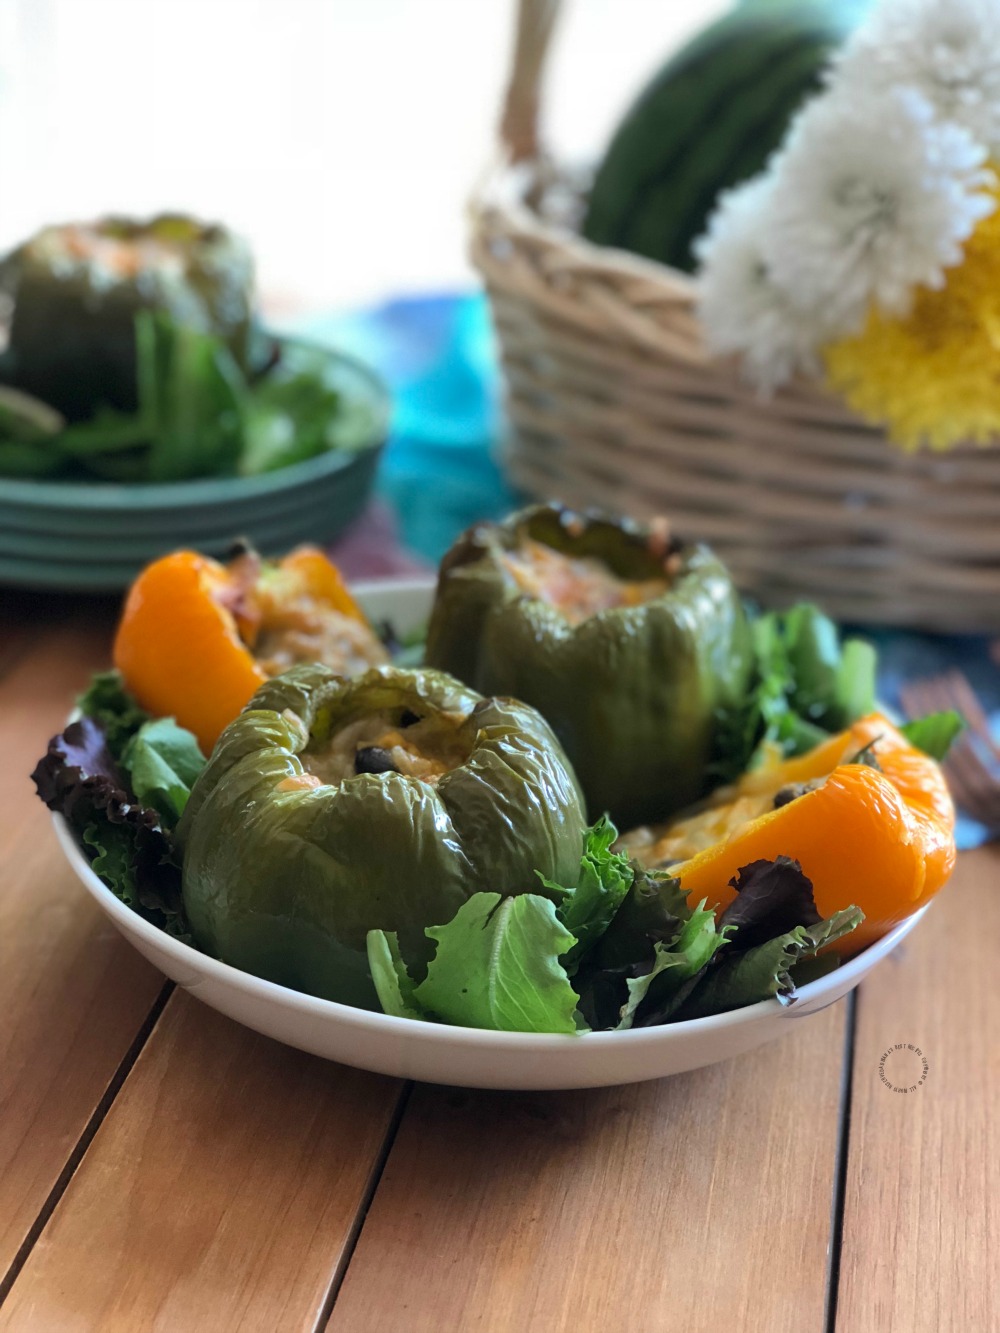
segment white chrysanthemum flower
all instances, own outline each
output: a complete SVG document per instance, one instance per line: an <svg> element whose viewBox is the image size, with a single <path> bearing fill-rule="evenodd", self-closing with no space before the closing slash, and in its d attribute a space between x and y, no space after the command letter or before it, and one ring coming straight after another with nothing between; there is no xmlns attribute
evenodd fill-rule
<svg viewBox="0 0 1000 1333"><path fill-rule="evenodd" d="M815 373L819 367L815 353L828 334L818 319L806 309L792 302L771 279L763 244L770 227L772 182L766 175L722 194L710 219L707 232L694 244L700 267L698 278L698 312L710 352L720 356L739 354L743 375L760 389L768 392L790 379L797 370Z"/></svg>
<svg viewBox="0 0 1000 1333"><path fill-rule="evenodd" d="M941 287L945 268L960 262L964 244L978 221L992 212L996 203L987 190L995 178L984 167L986 152L962 127L938 120L928 100L914 89L896 88L864 98L843 87L821 96L801 110L772 166L771 223L763 253L777 283L803 305L824 307L838 332L854 332L873 303L890 315L906 313L916 286Z"/></svg>
<svg viewBox="0 0 1000 1333"><path fill-rule="evenodd" d="M994 156L1000 154L1000 4L995 0L883 0L844 45L832 68L832 84L848 86L855 92L883 91L896 86L913 86L927 98L940 118L960 124Z"/></svg>

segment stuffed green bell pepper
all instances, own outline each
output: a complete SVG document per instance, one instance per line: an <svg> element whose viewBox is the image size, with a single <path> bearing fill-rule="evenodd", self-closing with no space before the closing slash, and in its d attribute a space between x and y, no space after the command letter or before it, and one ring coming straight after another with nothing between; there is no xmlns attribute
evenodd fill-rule
<svg viewBox="0 0 1000 1333"><path fill-rule="evenodd" d="M428 957L424 927L446 923L469 896L484 889L507 895L541 891L537 871L555 883L575 883L587 824L575 776L548 725L532 707L511 699L486 699L440 672L379 666L349 681L318 664L296 667L265 684L223 733L193 790L177 833L183 852L183 898L198 945L243 970L316 995L367 1007L378 1007L366 960L366 934L376 928L397 932L404 957L418 965Z"/></svg>
<svg viewBox="0 0 1000 1333"><path fill-rule="evenodd" d="M577 772L592 819L606 812L622 828L662 818L700 798L707 789L721 712L740 702L751 680L751 635L740 599L727 570L705 546L682 546L669 538L665 524L639 525L576 515L558 506L536 506L497 524L479 524L461 537L442 562L425 659L485 693L509 694L534 705L551 724Z"/></svg>
<svg viewBox="0 0 1000 1333"><path fill-rule="evenodd" d="M112 216L94 223L46 227L7 256L0 268L0 279L13 305L2 377L77 421L104 404L128 412L138 405L135 318L142 312L167 315L174 323L222 338L241 366L246 364L251 330L254 268L248 246L223 227L203 224L182 215L163 215L146 222Z"/></svg>

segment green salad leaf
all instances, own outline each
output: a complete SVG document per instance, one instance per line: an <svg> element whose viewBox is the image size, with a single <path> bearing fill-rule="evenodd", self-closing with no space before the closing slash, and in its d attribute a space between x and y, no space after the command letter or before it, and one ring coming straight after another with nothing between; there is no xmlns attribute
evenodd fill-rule
<svg viewBox="0 0 1000 1333"><path fill-rule="evenodd" d="M606 931L631 886L634 877L627 854L611 851L618 835L614 824L605 816L587 831L577 884L571 887L560 886L540 875L541 882L554 897L557 904L557 917L577 941L568 954L566 965L571 973L583 955Z"/></svg>
<svg viewBox="0 0 1000 1333"><path fill-rule="evenodd" d="M654 946L654 961L650 971L638 977L626 979L628 998L622 1009L617 1028L623 1030L632 1026L640 1006L655 1014L657 1021L663 1022L684 999L689 989L686 983L691 983L701 974L715 954L725 944L729 928L718 929L714 911L705 910L704 900L684 924L678 936L669 947L658 941Z"/></svg>
<svg viewBox="0 0 1000 1333"><path fill-rule="evenodd" d="M774 613L774 632L782 640L791 675L790 706L798 716L830 732L841 730L874 707L877 655L873 645L859 639L848 639L841 645L837 625L812 604L799 604L781 616Z"/></svg>
<svg viewBox="0 0 1000 1333"><path fill-rule="evenodd" d="M386 931L369 931L368 954L379 998L387 1012L403 1016L423 1016L462 1026L496 1030L562 1033L575 1033L576 995L559 960L575 943L574 937L558 922L553 902L532 893L506 899L495 893L479 892L466 901L447 925L426 928L426 935L438 944L423 981L414 985L399 953L398 944Z"/></svg>
<svg viewBox="0 0 1000 1333"><path fill-rule="evenodd" d="M148 479L147 445L154 427L150 420L142 415L122 412L109 407L102 407L88 420L74 423L51 441L50 454L60 467L67 463L106 479L117 481L137 481Z"/></svg>
<svg viewBox="0 0 1000 1333"><path fill-rule="evenodd" d="M664 872L643 871L633 865L633 882L605 932L574 975L573 984L579 995L579 1008L584 1021L595 1030L616 1027L628 999L628 980L648 974L656 963L658 948L668 950L674 946L690 916L687 900L677 879Z"/></svg>
<svg viewBox="0 0 1000 1333"><path fill-rule="evenodd" d="M349 434L342 434L348 406L333 373L330 356L321 349L288 343L280 360L268 374L253 385L247 396L245 422L246 442L239 470L245 474L269 472L312 457L331 448L352 446ZM353 443L370 438L371 422L369 418L363 429L356 431Z"/></svg>
<svg viewBox="0 0 1000 1333"><path fill-rule="evenodd" d="M608 931L574 979L582 1015L594 1030L657 1025L757 1002L775 995L790 1000L796 987L840 963L834 954L815 960L816 949L853 929L863 916L853 907L823 923L815 906L812 885L797 862L782 856L773 861L760 860L742 868L732 882L737 897L718 918L703 902L692 910L675 878L640 872Z"/></svg>
<svg viewBox="0 0 1000 1333"><path fill-rule="evenodd" d="M217 337L149 312L140 312L136 319L139 404L139 416L147 424L150 443L146 470L149 481L174 481L196 476L229 474L234 471L243 451L246 380L227 344Z"/></svg>
<svg viewBox="0 0 1000 1333"><path fill-rule="evenodd" d="M814 606L803 603L787 611L758 615L752 622L756 667L754 683L741 707L719 717L719 737L713 775L720 781L731 781L752 766L764 742L777 743L786 755L802 754L875 707L876 650L867 641L855 638L840 642L837 625Z"/></svg>
<svg viewBox="0 0 1000 1333"><path fill-rule="evenodd" d="M815 981L837 970L841 964L841 959L835 951L826 954L806 956L800 959L789 968L789 976L796 989Z"/></svg>
<svg viewBox="0 0 1000 1333"><path fill-rule="evenodd" d="M121 755L121 763L130 776L132 788L138 800L155 808L172 828L182 814L195 780L207 762L193 734L177 725L173 718L157 718L144 723L128 742Z"/></svg>
<svg viewBox="0 0 1000 1333"><path fill-rule="evenodd" d="M838 939L857 927L864 917L858 908L849 907L812 926L800 926L743 952L734 951L728 956L721 957L716 967L710 970L673 1016L679 1020L698 1018L746 1006L774 996L788 1003L794 994L794 983L791 973L797 963L816 954L821 947Z"/></svg>
<svg viewBox="0 0 1000 1333"><path fill-rule="evenodd" d="M4 439L0 436L0 476L15 478L36 478L54 475L64 463L62 457L53 451L40 446L39 443Z"/></svg>
<svg viewBox="0 0 1000 1333"><path fill-rule="evenodd" d="M657 943L671 945L678 937L690 914L687 900L678 880L665 871L646 871L632 866L633 879L619 909L612 919L592 955L593 966L610 971L647 962L651 959L653 946Z"/></svg>
<svg viewBox="0 0 1000 1333"><path fill-rule="evenodd" d="M77 698L77 706L83 715L92 719L99 725L110 753L115 760L119 760L128 742L150 718L150 714L140 707L135 699L125 688L120 672L110 670L93 674L87 689Z"/></svg>
<svg viewBox="0 0 1000 1333"><path fill-rule="evenodd" d="M84 825L80 839L91 856L91 867L118 898L140 915L170 935L187 943L193 943L182 902L179 867L167 843L131 823L116 823L104 818Z"/></svg>
<svg viewBox="0 0 1000 1333"><path fill-rule="evenodd" d="M409 973L400 951L397 933L380 930L371 930L367 936L367 952L369 967L379 1000L385 1013L393 1016L423 1020L426 1016L415 995L415 983Z"/></svg>
<svg viewBox="0 0 1000 1333"><path fill-rule="evenodd" d="M427 935L438 942L437 952L415 994L421 1005L449 1023L508 1031L575 1032L576 995L558 958L574 945L574 937L558 922L553 904L548 899L529 894L503 899L492 893L476 893L460 909L446 926L428 928Z"/></svg>
<svg viewBox="0 0 1000 1333"><path fill-rule="evenodd" d="M82 833L82 842L92 853L91 867L122 901L137 911L142 907L138 890L137 862L134 831L124 825L100 824L95 821L86 825Z"/></svg>
<svg viewBox="0 0 1000 1333"><path fill-rule="evenodd" d="M113 481L176 481L199 476L232 474L242 453L244 400L247 389L245 378L224 340L145 310L135 317L138 410L127 413L105 405L89 417L45 438L46 453L61 467L69 463Z"/></svg>
<svg viewBox="0 0 1000 1333"><path fill-rule="evenodd" d="M899 728L900 732L911 744L939 762L945 759L953 743L965 728L966 724L962 716L953 709L932 714L920 719L910 721Z"/></svg>
<svg viewBox="0 0 1000 1333"><path fill-rule="evenodd" d="M0 383L0 475L19 477L36 477L48 475L59 466L59 458L45 443L65 428L65 420L58 411L30 395Z"/></svg>
<svg viewBox="0 0 1000 1333"><path fill-rule="evenodd" d="M633 886L634 871L625 855L612 850L618 832L608 818L601 818L585 835L577 883L567 887L538 876L551 897L529 894L508 898L489 892L475 893L446 925L428 927L425 933L438 947L422 981L410 973L393 932L374 930L367 937L368 963L384 1012L491 1029L567 1033L579 1030L585 1020L577 1014L578 993L569 982L581 959L606 933Z"/></svg>

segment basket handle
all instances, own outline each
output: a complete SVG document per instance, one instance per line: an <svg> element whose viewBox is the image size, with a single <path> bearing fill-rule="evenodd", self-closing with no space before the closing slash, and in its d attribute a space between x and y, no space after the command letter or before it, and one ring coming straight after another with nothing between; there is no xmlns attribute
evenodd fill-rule
<svg viewBox="0 0 1000 1333"><path fill-rule="evenodd" d="M500 141L511 163L515 163L539 156L539 115L541 79L555 24L562 0L518 0L518 9L512 67L506 91L500 125Z"/></svg>

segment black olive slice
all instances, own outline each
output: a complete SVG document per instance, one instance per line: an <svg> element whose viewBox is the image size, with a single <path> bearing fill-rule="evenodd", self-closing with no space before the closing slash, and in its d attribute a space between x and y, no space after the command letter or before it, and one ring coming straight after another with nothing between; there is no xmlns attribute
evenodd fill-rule
<svg viewBox="0 0 1000 1333"><path fill-rule="evenodd" d="M358 750L355 757L355 770L357 774L376 774L392 772L398 772L390 752L380 746L369 746Z"/></svg>

